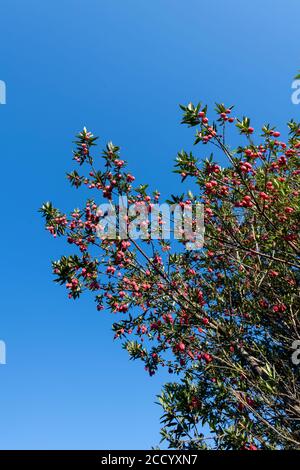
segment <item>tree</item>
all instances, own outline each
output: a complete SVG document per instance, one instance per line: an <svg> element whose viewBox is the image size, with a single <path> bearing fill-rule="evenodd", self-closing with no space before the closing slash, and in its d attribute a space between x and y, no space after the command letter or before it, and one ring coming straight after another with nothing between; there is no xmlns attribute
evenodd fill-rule
<svg viewBox="0 0 300 470"><path fill-rule="evenodd" d="M100 214L95 198L89 198L82 209L75 209L68 217L49 202L41 207L47 230L54 236L64 236L77 252L52 263L55 281L66 286L70 298L76 299L85 291L93 291L98 310L106 309L118 316L113 326L115 337L121 339L131 358L143 361L147 372L152 375L161 367L167 368L174 380L165 385L159 398L163 410L161 435L173 449L300 449L300 402L299 371L296 348L299 344L299 183L300 125L292 120L288 124L289 135L286 144L280 140L280 133L268 124L263 126L261 134L256 137L249 118L232 117L233 108L217 104L215 121L208 120L207 107L190 104L182 107L183 123L196 128L195 145L202 143L205 153L210 146L214 152L207 158L198 159L192 152L179 151L174 169L183 182L188 181L195 191L174 196L167 202L193 206L200 203L204 204L205 238L204 248L197 250L185 250L188 240L184 237L180 240L151 239L147 224L143 226L144 239L116 237L110 240L98 234L104 214ZM85 186L121 210L119 196L127 197L129 203L149 213L160 199L159 191L150 192L147 185L133 186L134 177L126 169L126 162L120 158L120 148L109 142L100 158L91 155L97 138L85 129L77 136L74 160L82 169L80 174L75 170L67 175L70 183L77 188ZM235 129L238 133L241 144L232 150L225 137ZM122 219L128 226L135 217L129 214ZM219 163L220 154L228 160L224 167Z"/></svg>

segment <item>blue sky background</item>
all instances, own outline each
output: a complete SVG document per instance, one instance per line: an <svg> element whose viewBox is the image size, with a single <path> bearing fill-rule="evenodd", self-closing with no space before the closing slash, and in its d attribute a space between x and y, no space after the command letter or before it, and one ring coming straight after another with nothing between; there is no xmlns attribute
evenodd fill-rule
<svg viewBox="0 0 300 470"><path fill-rule="evenodd" d="M166 376L148 377L140 363L129 362L127 354L112 340L110 315L97 312L92 298L85 297L76 302L67 300L65 290L52 283L50 261L71 250L60 240L55 241L45 232L37 210L43 201L50 199L59 207L68 210L81 204L82 195L69 187L64 174L72 168L71 155L73 135L85 125L101 138L102 146L109 139L122 146L123 152L139 182L148 182L164 194L180 191L177 177L170 172L177 151L191 146L193 134L180 125L179 103L202 100L212 105L217 100L236 105L238 113L251 116L255 126L270 120L281 129L290 117L300 118L300 106L291 104L291 85L293 77L300 67L299 0L252 0L248 2L233 0L208 2L200 0L54 0L47 2L39 0L0 0L0 78L7 84L7 104L0 107L1 197L1 255L0 338L7 343L7 365L0 367L0 449L91 449L128 449L149 448L159 442L159 407L153 403Z"/></svg>

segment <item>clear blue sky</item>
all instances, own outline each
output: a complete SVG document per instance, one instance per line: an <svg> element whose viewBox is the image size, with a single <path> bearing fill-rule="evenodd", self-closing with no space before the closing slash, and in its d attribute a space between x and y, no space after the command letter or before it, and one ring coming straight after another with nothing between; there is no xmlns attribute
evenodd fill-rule
<svg viewBox="0 0 300 470"><path fill-rule="evenodd" d="M281 127L291 117L300 118L300 107L291 103L291 81L300 66L299 0L252 0L244 3L239 0L153 0L149 1L137 0L0 0L0 79L7 83L7 104L0 107L1 189L2 196L1 225L1 257L0 338L7 343L7 365L0 367L0 449L63 448L135 449L151 447L159 442L159 407L153 403L166 377L161 375L149 379L141 364L130 362L119 344L112 341L109 315L95 310L93 299L86 297L77 302L67 301L65 290L53 284L49 261L70 250L62 240L55 241L44 231L37 209L43 201L50 199L63 210L80 205L81 193L70 189L64 173L72 168L71 155L73 135L85 125L101 137L102 144L109 139L122 146L124 155L140 182L148 182L165 194L179 190L177 177L170 174L173 158L181 148L190 146L192 134L179 125L178 103L201 100L212 104L216 101L237 105L238 113L253 116L255 126L269 120Z"/></svg>

